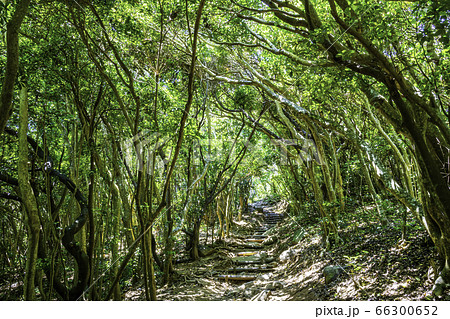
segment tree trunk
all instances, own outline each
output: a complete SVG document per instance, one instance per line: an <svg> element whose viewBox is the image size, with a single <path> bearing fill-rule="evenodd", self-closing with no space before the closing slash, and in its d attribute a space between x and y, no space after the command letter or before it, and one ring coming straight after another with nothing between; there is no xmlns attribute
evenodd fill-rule
<svg viewBox="0 0 450 319"><path fill-rule="evenodd" d="M308 123L308 125L313 136L316 146L316 150L318 153L321 162L320 165L325 186L326 186L326 191L331 207L327 210L327 214L331 217L331 221L334 225L337 229L338 221L338 209L334 205L336 201L336 194L333 185L327 158L324 149L321 136L319 134L314 124ZM334 234L337 243L338 240L338 235L336 231Z"/></svg>
<svg viewBox="0 0 450 319"><path fill-rule="evenodd" d="M443 289L450 283L450 190L444 178L442 178L439 159L433 151L433 144L440 144L440 140L426 140L423 133L427 132L427 128L420 127L420 122L416 118L414 110L408 103L404 101L397 90L393 85L389 83L390 93L402 116L405 128L409 133L416 148L418 162L421 170L424 188L422 192L422 197L425 202L425 225L438 250L442 260L442 270L433 290L434 294L438 295L442 294ZM437 149L443 145L436 145ZM429 122L423 125L431 125Z"/></svg>
<svg viewBox="0 0 450 319"><path fill-rule="evenodd" d="M243 194L241 194L239 195L239 199L240 207L238 217L238 221L241 221L242 219L242 217L244 209L244 199Z"/></svg>
<svg viewBox="0 0 450 319"><path fill-rule="evenodd" d="M119 190L114 180L114 176L111 176L111 182L112 212L111 216L113 219L113 223L112 236L113 240L112 247L112 261L111 259L113 278L117 277L119 264L116 262L119 258L120 231L121 208L121 204ZM121 294L120 285L116 284L114 287L113 298L114 301L121 301Z"/></svg>
<svg viewBox="0 0 450 319"><path fill-rule="evenodd" d="M147 242L146 246L149 247L148 254L148 266L149 286L149 290L150 300L152 301L156 301L157 299L157 294L156 296L157 291L156 284L154 266L154 259L151 247L152 243L151 242L151 228L150 231L146 234L145 238Z"/></svg>
<svg viewBox="0 0 450 319"><path fill-rule="evenodd" d="M199 243L200 227L201 221L195 221L194 226L192 240L192 246L190 254L191 255L191 259L194 260L194 261L199 259Z"/></svg>
<svg viewBox="0 0 450 319"><path fill-rule="evenodd" d="M94 195L95 177L94 170L95 172L94 155L92 149L93 145L93 141L91 137L89 140L91 149L90 160L90 165L89 184L88 191L89 189L88 200L89 232L88 247L87 256L88 254L90 268L89 273L90 273L89 286L95 285L94 278L94 266L95 226L94 213L93 215L94 205ZM91 287L91 300L97 300L96 289L92 289L95 287Z"/></svg>
<svg viewBox="0 0 450 319"><path fill-rule="evenodd" d="M218 237L220 239L224 239L225 235L225 231L224 223L225 225L224 217L223 198L223 194L222 194L218 196L217 201L217 214L219 222L219 226Z"/></svg>
<svg viewBox="0 0 450 319"><path fill-rule="evenodd" d="M225 202L226 208L225 206L226 225L226 236L229 238L232 227L233 220L232 215L230 196L230 192L226 192L228 193L225 193ZM245 205L245 200L244 203Z"/></svg>
<svg viewBox="0 0 450 319"><path fill-rule="evenodd" d="M22 0L17 3L15 12L11 19L7 25L7 58L5 72L3 79L2 88L0 98L0 135L2 134L8 120L11 115L11 106L12 104L14 87L19 66L19 31L24 18L27 13L30 0Z"/></svg>
<svg viewBox="0 0 450 319"><path fill-rule="evenodd" d="M166 213L166 237L165 252L164 269L163 282L166 284L170 284L173 270L172 264L173 252L173 244L174 246L172 235L173 228L173 224L171 198L171 191L170 186L166 196L168 196L167 201L168 207Z"/></svg>
<svg viewBox="0 0 450 319"><path fill-rule="evenodd" d="M342 176L336 150L335 144L331 135L330 135L329 139L332 147L332 159L334 163L334 182L335 188L338 198L340 208L340 212L344 212L345 206L345 200L343 186Z"/></svg>
<svg viewBox="0 0 450 319"><path fill-rule="evenodd" d="M35 294L34 290L35 284L36 265L39 241L39 228L40 228L38 211L36 199L32 188L29 181L28 172L28 144L27 139L28 115L27 88L23 87L20 92L19 130L19 145L18 176L19 186L21 197L25 207L28 230L28 245L26 265L26 270L24 284L24 300L35 300Z"/></svg>

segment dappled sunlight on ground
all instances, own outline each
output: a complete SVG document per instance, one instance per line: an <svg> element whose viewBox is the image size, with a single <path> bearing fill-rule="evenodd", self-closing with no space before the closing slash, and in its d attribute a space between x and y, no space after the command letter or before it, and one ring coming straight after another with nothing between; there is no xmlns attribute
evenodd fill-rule
<svg viewBox="0 0 450 319"><path fill-rule="evenodd" d="M350 220L344 221L339 235L344 241L339 245L332 245L328 251L323 248L318 225L309 226L300 220L287 219L276 227L264 233L275 241L271 244L250 243L258 247L245 252L257 251L260 255L263 252L277 261L276 267L267 272L258 274L255 280L247 282L236 282L217 279L218 275L230 268L236 261L252 259L248 257L237 258L238 247L250 244L244 239L251 231L252 225L262 224L260 215L256 212L250 216L246 216L241 222L236 222L232 236L211 246L215 251L212 255L194 262L175 265L176 274L172 286L158 289L158 300L271 300L275 301L294 300L430 300L430 292L434 278L430 265L430 259L437 260L436 250L423 230L413 225L408 230L409 234L406 240L401 240L401 232L395 223L382 227L372 220L359 216L361 223ZM339 265L345 270L332 282L325 284L323 269L329 265ZM128 300L142 299L143 293L134 292L127 295ZM282 262L281 257L287 251L291 251L290 257ZM302 228L301 236L293 236ZM440 298L446 300L450 299L448 294Z"/></svg>

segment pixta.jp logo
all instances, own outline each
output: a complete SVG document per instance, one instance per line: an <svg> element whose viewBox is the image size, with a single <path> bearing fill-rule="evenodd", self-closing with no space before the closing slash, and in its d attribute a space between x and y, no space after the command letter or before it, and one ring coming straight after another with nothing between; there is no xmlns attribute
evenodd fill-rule
<svg viewBox="0 0 450 319"><path fill-rule="evenodd" d="M240 156L245 148L246 160L262 166L283 165L302 165L314 161L321 166L322 162L313 139L303 138L305 139L278 139L262 140L250 142L246 139L198 139L191 143L187 143L182 148L181 153L187 154L189 151L188 147L191 147L191 163L198 164L205 162L221 164L227 157L231 163L236 156ZM173 136L164 135L156 132L142 131L131 138L123 140L121 143L122 152L124 159L131 170L145 172L149 174L152 172L153 163L153 159L156 159L155 166L156 171L163 168L171 159L172 150L176 142ZM268 143L272 146L268 147L277 156L263 156Z"/></svg>

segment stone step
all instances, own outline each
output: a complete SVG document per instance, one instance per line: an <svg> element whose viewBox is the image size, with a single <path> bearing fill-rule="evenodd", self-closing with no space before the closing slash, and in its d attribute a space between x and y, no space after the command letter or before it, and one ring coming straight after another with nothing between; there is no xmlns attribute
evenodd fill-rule
<svg viewBox="0 0 450 319"><path fill-rule="evenodd" d="M275 270L271 267L267 267L263 266L264 267L235 267L227 269L227 272L234 273L247 273L258 272L256 273L263 272L270 272Z"/></svg>
<svg viewBox="0 0 450 319"><path fill-rule="evenodd" d="M248 243L250 244L232 244L229 246L236 247L238 249L264 249L264 246L260 244L254 244Z"/></svg>
<svg viewBox="0 0 450 319"><path fill-rule="evenodd" d="M263 239L268 237L267 235L257 234L253 234L255 235L250 235L246 238L263 238Z"/></svg>
<svg viewBox="0 0 450 319"><path fill-rule="evenodd" d="M242 240L251 239L264 239L268 237L267 235L264 235L261 233L257 234L256 234L241 236L236 236L234 237Z"/></svg>
<svg viewBox="0 0 450 319"><path fill-rule="evenodd" d="M276 260L275 259L274 257L269 257L264 259L246 260L237 260L233 262L237 265L248 265L263 264L267 264L272 262Z"/></svg>
<svg viewBox="0 0 450 319"><path fill-rule="evenodd" d="M251 281L255 280L257 276L253 276L249 275L245 276L246 275L221 275L217 276L217 278L222 280L229 281Z"/></svg>
<svg viewBox="0 0 450 319"><path fill-rule="evenodd" d="M265 240L263 239L249 238L244 241L248 242L261 243Z"/></svg>
<svg viewBox="0 0 450 319"><path fill-rule="evenodd" d="M254 255L258 253L258 251L247 251L243 252L238 252L237 251L236 256L250 256Z"/></svg>

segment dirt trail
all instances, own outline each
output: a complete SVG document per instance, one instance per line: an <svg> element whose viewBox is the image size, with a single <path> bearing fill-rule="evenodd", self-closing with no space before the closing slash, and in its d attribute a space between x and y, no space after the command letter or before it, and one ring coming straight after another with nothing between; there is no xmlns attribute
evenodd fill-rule
<svg viewBox="0 0 450 319"><path fill-rule="evenodd" d="M163 300L267 300L273 291L282 287L281 283L272 280L278 270L278 256L274 254L274 248L276 241L277 226L286 215L287 203L283 201L270 203L261 201L249 205L247 214L243 214L241 222L236 220L230 237L216 242L204 251L215 251L209 255L195 262L176 264L174 282L170 287L164 287L158 290L158 299ZM142 295L142 291L134 291L127 294L127 299L140 300Z"/></svg>
<svg viewBox="0 0 450 319"><path fill-rule="evenodd" d="M381 229L376 219L372 221L370 212L364 215L365 210L346 214L340 234L344 242L327 251L323 247L320 234L320 223L290 216L286 212L287 202L282 201L277 203L265 203L259 202L249 205L249 212L242 216L242 221L235 221L230 237L216 241L202 250L208 255L195 262L175 264L175 272L173 284L158 289L158 300L310 300L430 300L429 291L434 281L429 259L437 259L437 255L425 232L415 225L413 220L409 222L409 241L400 241L401 232L395 224ZM331 282L327 283L324 277L324 268L333 265L338 265L346 269ZM144 294L141 288L126 292L125 300L144 300ZM439 300L450 300L450 294L447 295ZM393 221L395 216L390 216Z"/></svg>
<svg viewBox="0 0 450 319"><path fill-rule="evenodd" d="M256 225L253 230L253 234L247 235L243 237L243 243L238 243L236 248L230 252L235 256L231 258L233 264L221 274L215 277L221 280L223 280L227 283L249 282L257 280L262 282L269 281L270 276L275 270L278 264L276 256L271 255L269 251L270 247L273 243L267 232L277 225L284 218L284 212L277 211L277 205L269 206L259 203L259 205L254 205L250 206L250 212L257 211L263 214L263 221L262 225ZM267 283L266 287L262 291L252 290L245 290L246 286L245 284L237 289L244 289L244 295L252 300L266 300L270 294L270 290L280 286L280 283L273 284ZM236 291L232 290L229 294L231 298Z"/></svg>

